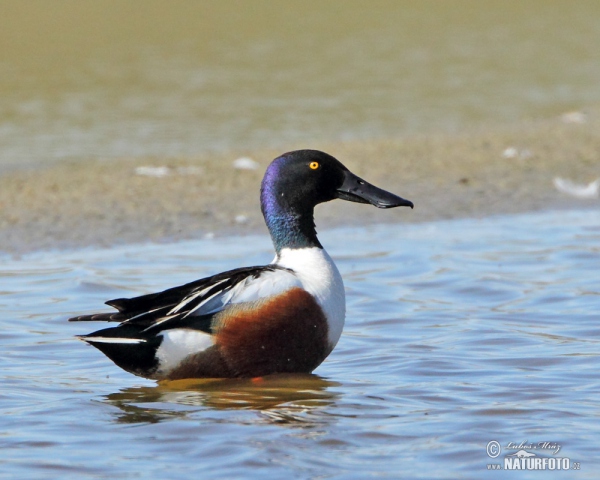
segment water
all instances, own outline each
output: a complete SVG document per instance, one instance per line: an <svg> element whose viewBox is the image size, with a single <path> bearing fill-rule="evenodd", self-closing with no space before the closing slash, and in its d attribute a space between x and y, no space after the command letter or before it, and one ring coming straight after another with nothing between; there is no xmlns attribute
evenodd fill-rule
<svg viewBox="0 0 600 480"><path fill-rule="evenodd" d="M329 230L320 235L345 277L348 308L347 324L337 349L313 375L268 378L262 382L243 380L187 381L165 387L120 371L98 351L71 338L95 326L65 322L73 314L100 310L104 299L150 292L237 266L268 262L273 255L267 237L225 238L168 244L30 254L18 259L5 257L0 268L1 337L0 366L0 475L4 478L346 478L483 478L493 460L485 453L488 442L497 440L504 449L495 462L502 464L509 442L555 442L562 447L558 455L580 463L580 472L547 473L553 478L596 478L599 464L600 425L598 363L600 352L600 213L596 211L565 211L493 218ZM539 478L538 473L512 473L505 478ZM537 450L539 456L552 456L551 451Z"/></svg>
<svg viewBox="0 0 600 480"><path fill-rule="evenodd" d="M546 117L600 103L599 2L593 0L505 2L474 0L440 1L301 1L203 2L132 0L127 2L56 0L50 9L43 3L5 0L0 7L0 169L43 165L66 159L83 161L92 158L194 156L208 151L311 146L316 142L378 138L434 131L456 131L484 123L502 124L524 119Z"/></svg>

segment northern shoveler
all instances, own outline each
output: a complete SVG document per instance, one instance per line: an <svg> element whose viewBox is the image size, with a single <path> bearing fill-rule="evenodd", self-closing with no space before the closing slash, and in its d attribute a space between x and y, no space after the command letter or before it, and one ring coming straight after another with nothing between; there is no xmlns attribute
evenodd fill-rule
<svg viewBox="0 0 600 480"><path fill-rule="evenodd" d="M315 205L338 198L359 203L369 203L379 208L414 207L411 202L372 185L353 174L334 157L316 150L298 150L281 155L268 166L261 187L261 209L276 251L275 259L268 265L235 269L157 293L108 301L118 312L76 316L70 321L98 321L121 322L118 326L99 330L79 338L99 349L118 366L133 374L157 380L208 377L258 377L276 373L309 373L319 366L334 348L342 332L345 316L345 296L343 282L338 269L317 238L313 215Z"/></svg>

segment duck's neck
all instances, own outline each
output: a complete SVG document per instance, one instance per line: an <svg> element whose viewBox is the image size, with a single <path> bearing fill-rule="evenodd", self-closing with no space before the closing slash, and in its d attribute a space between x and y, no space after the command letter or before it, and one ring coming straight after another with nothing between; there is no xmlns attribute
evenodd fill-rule
<svg viewBox="0 0 600 480"><path fill-rule="evenodd" d="M315 247L323 248L317 237L313 217L312 215L298 215L287 212L286 214L265 215L265 220L271 236L276 251L279 256L282 249L287 248L293 249Z"/></svg>
<svg viewBox="0 0 600 480"><path fill-rule="evenodd" d="M261 196L261 207L265 221L270 233L278 257L284 247L293 249L314 247L323 248L317 237L314 221L314 206L292 205L288 203L285 193L277 195L269 189L263 189Z"/></svg>

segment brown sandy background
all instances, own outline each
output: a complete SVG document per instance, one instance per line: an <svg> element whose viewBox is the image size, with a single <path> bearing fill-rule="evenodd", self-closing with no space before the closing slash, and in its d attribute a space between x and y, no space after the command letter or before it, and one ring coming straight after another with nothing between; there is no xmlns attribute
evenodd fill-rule
<svg viewBox="0 0 600 480"><path fill-rule="evenodd" d="M128 159L59 164L43 170L15 171L0 176L0 251L17 253L40 249L66 248L148 241L173 241L204 236L266 232L260 212L258 196L261 178L268 163L283 149L206 155L193 158ZM286 149L317 148L336 156L353 171L367 180L413 201L416 209L379 210L365 205L334 202L317 207L316 220L318 230L339 225L389 222L418 222L439 219L522 212L531 210L598 207L598 200L573 198L557 191L552 182L557 175L584 184L600 178L600 116L597 108L578 115L526 122L508 127L479 129L456 135L440 135L331 144L291 145ZM169 174L159 178L135 174L140 166L169 167ZM241 156L251 157L260 165L254 170L242 170L232 167L232 161ZM512 159L503 155L507 148L514 148Z"/></svg>

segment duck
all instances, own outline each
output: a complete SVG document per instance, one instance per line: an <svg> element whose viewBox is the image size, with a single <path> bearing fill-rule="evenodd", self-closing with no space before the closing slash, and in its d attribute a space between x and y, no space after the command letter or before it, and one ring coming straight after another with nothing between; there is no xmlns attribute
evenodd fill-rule
<svg viewBox="0 0 600 480"><path fill-rule="evenodd" d="M321 151L308 149L287 152L274 159L267 168L260 189L261 210L275 249L275 259L268 265L237 268L156 293L107 301L116 311L76 316L68 320L77 322L100 321L119 324L76 337L101 351L120 368L135 375L160 381L200 378L259 378L274 374L311 373L324 361L336 346L343 330L346 312L344 283L337 267L318 239L314 219L314 206L336 199L371 205L383 209L404 206L414 208L412 202L373 185L354 174L334 157Z"/></svg>

